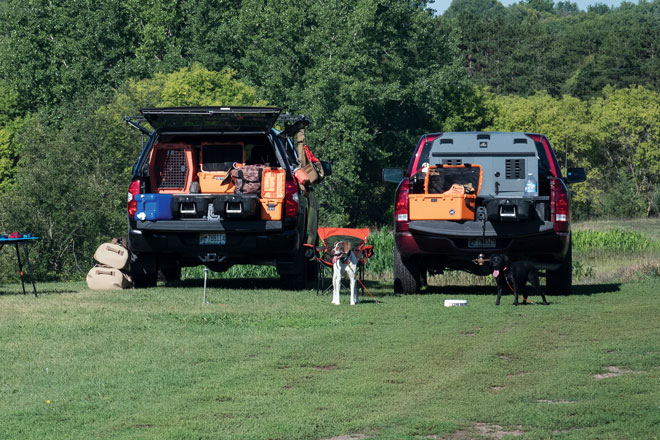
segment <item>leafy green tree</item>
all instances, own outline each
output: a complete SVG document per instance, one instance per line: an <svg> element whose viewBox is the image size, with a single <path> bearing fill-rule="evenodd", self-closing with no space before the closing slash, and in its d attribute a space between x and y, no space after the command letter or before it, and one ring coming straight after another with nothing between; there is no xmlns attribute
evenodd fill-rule
<svg viewBox="0 0 660 440"><path fill-rule="evenodd" d="M6 0L0 4L0 33L3 37L0 41L0 79L10 82L20 97L21 110L34 110L42 106L54 106L64 101L83 94L102 86L117 85L129 69L135 40L135 29L128 18L131 10L118 1L69 0L54 2L43 0Z"/></svg>
<svg viewBox="0 0 660 440"><path fill-rule="evenodd" d="M622 88L640 84L655 90L660 90L660 59L657 55L660 48L660 2L623 3L620 7L600 11L580 12L575 4L560 1L552 8L553 2L548 0L529 0L504 8L496 14L476 12L465 5L451 13L461 33L460 45L469 75L480 85L489 86L495 93L528 96L544 89L556 97L567 94L587 99L600 93L607 84ZM456 2L460 5L480 4L476 1Z"/></svg>
<svg viewBox="0 0 660 440"><path fill-rule="evenodd" d="M13 178L16 171L16 165L19 155L18 147L14 141L14 136L21 131L27 129L30 118L26 117L24 118L17 118L4 125L0 130L0 195L8 191L13 184Z"/></svg>
<svg viewBox="0 0 660 440"><path fill-rule="evenodd" d="M496 0L453 0L443 15L447 18L455 17L460 14L483 15L490 15L499 13L503 11L504 7L500 1Z"/></svg>
<svg viewBox="0 0 660 440"><path fill-rule="evenodd" d="M597 137L599 158L605 165L606 179L601 183L610 191L616 190L618 181L627 180L633 184L632 193L639 209L637 215L651 215L659 212L659 207L655 205L660 189L660 126L660 94L639 86L625 89L604 88L602 98L597 98L590 104L590 110Z"/></svg>

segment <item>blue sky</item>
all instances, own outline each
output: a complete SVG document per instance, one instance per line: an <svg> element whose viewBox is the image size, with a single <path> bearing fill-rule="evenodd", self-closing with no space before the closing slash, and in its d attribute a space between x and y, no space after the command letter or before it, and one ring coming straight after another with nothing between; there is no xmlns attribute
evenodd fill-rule
<svg viewBox="0 0 660 440"><path fill-rule="evenodd" d="M585 11L589 5L598 4L605 4L609 6L619 6L623 0L567 0L573 2L577 4L579 9ZM437 13L441 14L448 8L452 1L453 0L436 0L434 1L429 1L429 7L436 9ZM499 0L504 6L508 6L515 3L517 3L521 0ZM628 0L629 2L637 4L639 2L636 0ZM559 0L555 0L556 4Z"/></svg>

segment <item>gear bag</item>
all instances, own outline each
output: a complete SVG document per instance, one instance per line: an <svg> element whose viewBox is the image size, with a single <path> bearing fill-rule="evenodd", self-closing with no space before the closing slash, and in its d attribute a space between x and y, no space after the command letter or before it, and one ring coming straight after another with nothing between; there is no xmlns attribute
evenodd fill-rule
<svg viewBox="0 0 660 440"><path fill-rule="evenodd" d="M245 166L231 170L231 176L234 181L236 194L260 194L261 190L261 184L263 169L267 167L264 165L245 165Z"/></svg>

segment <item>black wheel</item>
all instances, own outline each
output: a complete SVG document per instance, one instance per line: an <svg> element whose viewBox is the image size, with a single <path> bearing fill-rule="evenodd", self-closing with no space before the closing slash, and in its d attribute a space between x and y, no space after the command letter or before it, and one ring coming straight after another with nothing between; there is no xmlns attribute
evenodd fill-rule
<svg viewBox="0 0 660 440"><path fill-rule="evenodd" d="M278 262L277 265L277 270L280 277L280 281L282 289L287 290L302 290L307 288L311 269L310 268L308 260L305 256L305 248L301 248L296 255L293 260Z"/></svg>
<svg viewBox="0 0 660 440"><path fill-rule="evenodd" d="M546 272L546 290L548 294L557 295L567 295L571 294L572 286L572 243L569 243L569 247L568 252L563 262L558 270Z"/></svg>
<svg viewBox="0 0 660 440"><path fill-rule="evenodd" d="M180 281L181 279L181 268L176 262L172 263L160 263L158 270L158 280L166 282L166 283Z"/></svg>
<svg viewBox="0 0 660 440"><path fill-rule="evenodd" d="M401 293L410 294L419 293L422 284L421 279L421 263L417 257L412 257L403 259L395 243L394 248L394 261L393 265L394 279L394 289L395 293Z"/></svg>
<svg viewBox="0 0 660 440"><path fill-rule="evenodd" d="M134 287L139 288L144 288L155 287L157 284L157 280L158 274L156 260L154 256L150 254L138 253L132 253L129 269L130 274Z"/></svg>

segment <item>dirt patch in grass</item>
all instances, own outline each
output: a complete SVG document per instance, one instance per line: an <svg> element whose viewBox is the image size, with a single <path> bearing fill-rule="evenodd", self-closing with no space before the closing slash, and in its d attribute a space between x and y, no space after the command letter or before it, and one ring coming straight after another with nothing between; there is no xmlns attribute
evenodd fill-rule
<svg viewBox="0 0 660 440"><path fill-rule="evenodd" d="M614 377L620 376L626 374L638 374L642 372L640 371L630 370L624 369L620 367L614 366L605 366L607 367L602 367L610 372L606 373L592 375L592 377L598 380Z"/></svg>
<svg viewBox="0 0 660 440"><path fill-rule="evenodd" d="M322 439L323 440L363 440L369 438L364 434L349 434L347 435L343 435L331 437L332 438Z"/></svg>
<svg viewBox="0 0 660 440"><path fill-rule="evenodd" d="M311 367L314 368L314 369L324 371L332 371L337 369L339 367L335 364L329 364L327 365L316 365Z"/></svg>
<svg viewBox="0 0 660 440"><path fill-rule="evenodd" d="M495 439L501 439L505 436L521 436L526 433L519 428L512 430L507 430L503 427L499 425L478 422L474 422L468 429L460 430L446 436L442 437L442 440L454 440L471 439L477 436L485 437ZM439 439L439 436L428 436L427 439Z"/></svg>
<svg viewBox="0 0 660 440"><path fill-rule="evenodd" d="M564 404L577 403L577 401L573 400L567 400L561 399L557 400L551 399L539 399L535 402L539 403L550 404Z"/></svg>

